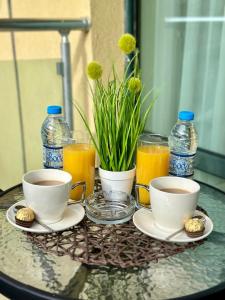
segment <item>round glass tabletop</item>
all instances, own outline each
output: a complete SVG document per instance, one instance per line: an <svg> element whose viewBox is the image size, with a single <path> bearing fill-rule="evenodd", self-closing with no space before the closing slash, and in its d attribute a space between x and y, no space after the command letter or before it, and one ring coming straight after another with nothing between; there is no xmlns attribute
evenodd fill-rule
<svg viewBox="0 0 225 300"><path fill-rule="evenodd" d="M146 267L132 268L98 267L88 266L72 260L69 256L58 256L46 252L30 242L25 234L8 223L6 219L6 211L9 206L23 198L21 185L6 191L0 198L0 215L1 225L0 248L0 269L2 273L0 281L7 275L13 280L12 289L22 284L29 285L25 287L30 293L34 292L33 288L53 294L60 297L68 297L74 299L168 299L203 293L199 295L208 295L219 290L225 289L225 253L224 249L225 241L225 220L224 216L225 206L225 195L221 192L201 183L201 191L199 205L206 210L215 225L212 234L200 245L193 249L188 249L183 252L167 258L160 259L156 262L150 262Z"/></svg>

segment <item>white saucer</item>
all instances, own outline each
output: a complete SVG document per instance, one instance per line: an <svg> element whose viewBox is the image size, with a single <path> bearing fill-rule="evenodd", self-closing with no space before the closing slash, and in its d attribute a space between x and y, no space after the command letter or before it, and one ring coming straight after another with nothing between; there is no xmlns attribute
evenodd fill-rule
<svg viewBox="0 0 225 300"><path fill-rule="evenodd" d="M71 227L77 224L84 218L85 212L84 207L80 204L75 204L77 203L70 205L66 208L62 219L58 222L51 224L47 225L55 231L62 231ZM21 200L13 205L8 209L6 213L6 217L9 223L13 225L15 227L24 231L36 233L46 233L50 232L39 224L35 222L33 224L30 228L25 228L27 227L20 226L15 223L15 217L14 206L19 205L24 205L25 207L25 200Z"/></svg>
<svg viewBox="0 0 225 300"><path fill-rule="evenodd" d="M155 224L152 213L149 209L142 208L140 209L134 213L133 218L133 222L136 227L142 232L145 234L158 240L169 242L184 243L192 242L204 239L205 238L212 232L213 228L213 224L210 218L200 211L196 210L194 215L202 215L206 219L205 226L205 230L203 235L199 237L193 238L188 237L186 233L182 231L168 240L165 239L173 232L167 232L162 230L156 225Z"/></svg>

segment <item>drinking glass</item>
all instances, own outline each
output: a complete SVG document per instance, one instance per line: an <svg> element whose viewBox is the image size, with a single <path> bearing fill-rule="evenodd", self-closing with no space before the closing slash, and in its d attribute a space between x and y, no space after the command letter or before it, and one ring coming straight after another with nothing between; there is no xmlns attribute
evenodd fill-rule
<svg viewBox="0 0 225 300"><path fill-rule="evenodd" d="M95 174L95 151L94 146L90 143L90 139L88 135L82 132L75 132L72 138L68 138L63 148L63 170L69 172L72 176L72 184L76 184L78 182L86 182L86 188L85 197L86 197L93 193L94 188ZM75 200L81 200L83 191L82 186L79 186L70 192L70 199Z"/></svg>
<svg viewBox="0 0 225 300"><path fill-rule="evenodd" d="M136 159L136 183L141 184L149 185L152 179L163 176L168 176L169 168L169 154L168 139L158 134L149 134L148 133L140 135L138 141ZM150 205L150 200L149 193L143 188L139 188L139 202L144 205Z"/></svg>

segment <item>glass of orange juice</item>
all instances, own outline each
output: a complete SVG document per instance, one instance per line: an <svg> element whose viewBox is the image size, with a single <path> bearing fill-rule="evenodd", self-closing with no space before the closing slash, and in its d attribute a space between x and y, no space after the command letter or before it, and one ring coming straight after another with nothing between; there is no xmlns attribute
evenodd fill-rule
<svg viewBox="0 0 225 300"><path fill-rule="evenodd" d="M141 184L149 185L152 179L163 176L167 176L169 171L169 154L168 139L157 134L149 134L148 133L140 135L138 141L136 159L136 183ZM139 202L143 205L150 205L150 200L149 193L144 189L140 187L139 190Z"/></svg>
<svg viewBox="0 0 225 300"><path fill-rule="evenodd" d="M86 197L93 193L94 188L95 174L95 151L94 147L90 142L90 140L87 134L80 132L75 132L72 137L67 140L63 148L63 170L69 172L72 176L72 184L76 184L78 182L86 182L86 188L85 197ZM70 192L70 199L75 200L81 200L83 191L82 186L78 186Z"/></svg>

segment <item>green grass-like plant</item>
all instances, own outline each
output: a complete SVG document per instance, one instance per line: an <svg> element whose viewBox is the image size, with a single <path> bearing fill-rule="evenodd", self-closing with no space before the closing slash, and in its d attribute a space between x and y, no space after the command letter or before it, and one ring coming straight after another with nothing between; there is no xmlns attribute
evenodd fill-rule
<svg viewBox="0 0 225 300"><path fill-rule="evenodd" d="M135 50L134 55L127 67L122 81L117 74L113 65L111 79L104 85L101 78L102 74L102 67L98 62L94 61L89 64L87 70L88 76L96 81L95 88L91 88L94 112L93 112L96 136L92 134L87 118L79 106L76 103L75 106L79 113L89 133L98 154L101 168L110 171L125 171L133 169L137 142L139 135L143 132L147 118L151 110L156 98L151 97L152 91L144 95L143 88L139 76L138 51L133 47L136 47L136 41L132 35L128 34L124 34L119 41L119 46L123 51L123 42L126 47L124 52L127 54ZM134 63L134 69L128 77L128 71L131 63ZM130 44L132 48L131 51L128 50ZM142 110L145 106L145 111Z"/></svg>

